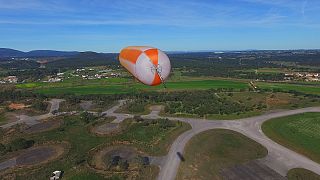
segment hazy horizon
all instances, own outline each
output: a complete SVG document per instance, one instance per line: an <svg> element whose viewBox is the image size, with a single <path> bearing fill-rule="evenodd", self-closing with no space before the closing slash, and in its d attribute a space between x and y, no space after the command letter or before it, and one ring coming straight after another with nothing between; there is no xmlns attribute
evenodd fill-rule
<svg viewBox="0 0 320 180"><path fill-rule="evenodd" d="M0 47L6 47L26 51L38 49L44 49L70 51L118 52L124 47L131 45L147 45L157 47L166 51L208 51L245 50L249 49L262 50L319 49L320 36L319 32L320 28L320 1L314 0L271 0L267 1L259 0L219 0L215 1L203 0L170 1L166 0L153 2L141 0L133 1L128 0L108 1L70 0L66 1L58 0L54 1L50 0L32 0L28 1L16 0L8 1L0 0Z"/></svg>

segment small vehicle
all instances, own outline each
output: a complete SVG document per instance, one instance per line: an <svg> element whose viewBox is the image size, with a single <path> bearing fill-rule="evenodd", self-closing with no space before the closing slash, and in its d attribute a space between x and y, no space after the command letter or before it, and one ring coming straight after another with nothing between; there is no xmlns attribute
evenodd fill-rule
<svg viewBox="0 0 320 180"><path fill-rule="evenodd" d="M62 178L63 172L64 171L54 171L51 176L50 179L51 180L58 180Z"/></svg>

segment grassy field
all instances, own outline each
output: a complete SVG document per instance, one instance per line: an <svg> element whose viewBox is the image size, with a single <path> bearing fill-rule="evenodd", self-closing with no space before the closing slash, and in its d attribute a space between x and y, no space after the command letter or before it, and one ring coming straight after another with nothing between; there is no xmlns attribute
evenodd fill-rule
<svg viewBox="0 0 320 180"><path fill-rule="evenodd" d="M210 130L202 133L192 138L188 143L185 149L184 158L185 156L186 161L182 162L180 165L177 177L178 180L183 179L220 179L222 178L219 173L220 170L234 165L247 162L254 159L261 158L267 155L267 151L264 147L252 140L236 132L228 130L224 130Z"/></svg>
<svg viewBox="0 0 320 180"><path fill-rule="evenodd" d="M318 175L308 170L304 169L296 168L297 169L292 169L288 172L287 176L288 180L320 180L320 175Z"/></svg>
<svg viewBox="0 0 320 180"><path fill-rule="evenodd" d="M277 74L291 72L291 71L285 68L260 68L258 69L253 69L239 70L237 71L246 72L253 72L261 74Z"/></svg>
<svg viewBox="0 0 320 180"><path fill-rule="evenodd" d="M128 123L127 128L123 133L115 136L98 137L88 131L91 124L86 125L81 121L79 116L65 116L63 119L64 123L60 128L46 132L35 134L24 134L24 137L28 139L33 139L36 143L55 142L67 142L70 144L70 148L67 154L63 158L46 164L36 168L33 168L30 174L28 174L28 179L45 179L55 170L64 170L66 179L70 178L77 179L86 179L88 177L99 180L100 176L95 174L95 172L88 169L85 162L90 158L89 151L94 148L101 145L109 145L116 142L125 142L129 145L137 147L138 149L151 155L166 154L168 150L168 148L176 137L181 133L191 128L190 126L184 123L176 123L177 126L166 129L162 129L159 124L152 124L148 126L142 123ZM17 179L26 179L25 175L22 174L26 171L22 169L17 171ZM114 179L121 179L121 176L115 176ZM74 167L78 170L80 171L75 171Z"/></svg>
<svg viewBox="0 0 320 180"><path fill-rule="evenodd" d="M153 87L144 85L138 82L134 82L132 79L116 78L111 79L91 80L68 80L63 82L53 83L45 83L41 82L37 83L29 83L21 84L17 85L18 88L29 89L42 94L49 94L53 95L58 94L75 94L79 95L88 94L121 94L133 92L140 90L149 91L156 91L163 90L163 86L155 86ZM236 90L246 89L250 86L245 82L229 80L188 80L186 81L170 81L166 83L167 87L167 90L188 90L205 89L232 88Z"/></svg>
<svg viewBox="0 0 320 180"><path fill-rule="evenodd" d="M320 113L305 113L303 114L297 115L279 118L273 119L266 122L262 125L262 129L265 134L272 139L277 142L297 152L302 154L319 163L320 163Z"/></svg>
<svg viewBox="0 0 320 180"><path fill-rule="evenodd" d="M257 82L256 84L259 88L264 89L280 89L284 91L296 91L308 94L311 94L320 95L320 87L316 85L312 86L313 85L300 85L284 83L271 83L261 82Z"/></svg>

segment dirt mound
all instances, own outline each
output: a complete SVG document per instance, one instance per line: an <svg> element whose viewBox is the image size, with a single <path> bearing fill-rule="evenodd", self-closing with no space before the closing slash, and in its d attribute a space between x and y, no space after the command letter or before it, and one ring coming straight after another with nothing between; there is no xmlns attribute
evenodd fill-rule
<svg viewBox="0 0 320 180"><path fill-rule="evenodd" d="M11 103L8 107L10 108L8 109L15 110L20 110L25 108L29 106L24 105L26 104L18 103Z"/></svg>

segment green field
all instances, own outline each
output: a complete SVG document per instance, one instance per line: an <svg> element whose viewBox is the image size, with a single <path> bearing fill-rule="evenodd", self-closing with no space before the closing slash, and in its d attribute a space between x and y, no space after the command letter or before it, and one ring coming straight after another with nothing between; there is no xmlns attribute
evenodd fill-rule
<svg viewBox="0 0 320 180"><path fill-rule="evenodd" d="M316 85L312 86L313 85L300 85L284 83L273 83L257 82L256 84L259 88L264 89L279 89L283 91L296 91L301 92L307 94L311 94L320 95L320 87Z"/></svg>
<svg viewBox="0 0 320 180"><path fill-rule="evenodd" d="M238 70L236 71L243 72L248 72L252 73L254 72L260 74L278 74L282 73L291 72L287 69L283 68L284 69L278 68L261 68L257 69L252 69Z"/></svg>
<svg viewBox="0 0 320 180"><path fill-rule="evenodd" d="M302 154L319 163L320 163L320 113L303 113L305 114L296 115L285 117L273 119L263 123L262 128L263 132L270 138L279 143L297 152Z"/></svg>
<svg viewBox="0 0 320 180"><path fill-rule="evenodd" d="M318 175L308 170L299 168L294 168L296 169L292 169L288 172L287 176L288 180L320 180L320 175Z"/></svg>
<svg viewBox="0 0 320 180"><path fill-rule="evenodd" d="M179 170L177 176L177 180L184 179L221 179L219 171L224 168L230 167L234 165L244 163L256 159L261 158L267 155L267 150L263 146L248 138L234 131L226 130L218 129L220 130L211 130L203 132L193 137L188 143L185 149L184 156L186 160L180 164Z"/></svg>
<svg viewBox="0 0 320 180"><path fill-rule="evenodd" d="M153 87L144 85L138 82L135 82L129 79L119 78L112 78L114 79L92 80L81 80L83 81L75 80L68 80L64 82L54 83L45 83L41 82L37 83L32 83L20 84L16 86L19 88L28 89L32 90L37 93L54 95L59 94L74 94L78 95L91 94L122 94L134 92L142 90L145 91L158 91L164 89L162 85ZM242 89L246 89L250 86L245 82L229 80L189 80L187 81L166 82L167 90L192 90L215 89L221 88L238 90Z"/></svg>

